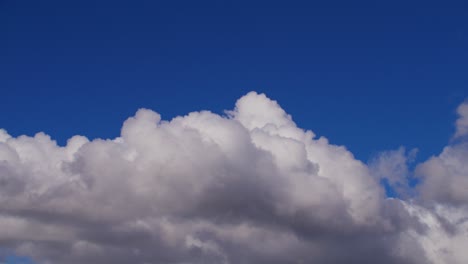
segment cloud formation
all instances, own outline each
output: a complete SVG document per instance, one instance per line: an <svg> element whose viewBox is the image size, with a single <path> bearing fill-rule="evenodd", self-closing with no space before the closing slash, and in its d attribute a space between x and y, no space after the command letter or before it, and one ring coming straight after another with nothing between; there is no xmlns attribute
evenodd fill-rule
<svg viewBox="0 0 468 264"><path fill-rule="evenodd" d="M119 138L90 140L81 136L73 136L63 148L45 134L40 132L33 137L12 137L4 130L0 130L0 246L14 250L16 254L30 257L40 263L76 264L81 263L336 263L465 263L468 256L465 249L468 245L467 220L468 167L463 161L468 159L468 144L462 142L445 148L441 154L417 166L416 173L422 182L418 187L416 196L406 199L388 199L379 181L385 176L393 183L402 183L409 172L406 163L410 155L401 150L383 155L370 167L359 161L344 147L330 144L325 137L317 138L314 133L297 127L290 116L274 101L261 94L251 92L238 100L234 109L222 116L205 111L192 113L166 122L158 113L143 108L124 122ZM457 123L458 131L464 131L464 112L459 110L462 117Z"/></svg>

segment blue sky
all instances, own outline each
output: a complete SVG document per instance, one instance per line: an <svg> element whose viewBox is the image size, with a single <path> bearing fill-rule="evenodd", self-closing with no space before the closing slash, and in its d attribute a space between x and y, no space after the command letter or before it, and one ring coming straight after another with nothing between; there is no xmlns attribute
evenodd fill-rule
<svg viewBox="0 0 468 264"><path fill-rule="evenodd" d="M0 125L13 135L28 134L44 131L63 144L71 135L80 134L93 138L118 136L123 121L142 106L160 112L165 119L202 109L220 113L225 109L232 109L236 100L250 90L263 92L280 103L299 125L329 138L332 143L346 146L360 159L365 161L379 151L403 146L419 149L419 158L424 161L428 156L439 153L454 131L455 109L468 95L468 42L466 1L305 1L288 3L271 1L133 1L0 1L0 85L2 101L0 105Z"/></svg>

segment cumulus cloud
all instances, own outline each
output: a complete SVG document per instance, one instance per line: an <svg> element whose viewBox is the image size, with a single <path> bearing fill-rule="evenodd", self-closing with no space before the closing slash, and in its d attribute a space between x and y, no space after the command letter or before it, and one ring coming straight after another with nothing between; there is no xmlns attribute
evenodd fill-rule
<svg viewBox="0 0 468 264"><path fill-rule="evenodd" d="M386 198L380 181L383 176L396 183L402 180L401 174L408 174L404 151L383 155L372 167L360 162L344 147L330 144L325 137L317 138L314 133L297 127L292 118L274 101L261 94L251 92L238 100L234 109L222 116L205 111L195 112L166 121L157 113L144 108L125 121L119 138L90 140L81 136L71 137L65 146L59 146L47 135L39 133L32 137L12 137L4 130L0 130L0 246L13 250L15 254L27 256L41 263L376 263L464 263L468 212L462 205L467 198L463 192L468 174L464 163L468 153L466 145L448 146L441 155L418 166L417 173L423 180L420 197L406 200Z"/></svg>

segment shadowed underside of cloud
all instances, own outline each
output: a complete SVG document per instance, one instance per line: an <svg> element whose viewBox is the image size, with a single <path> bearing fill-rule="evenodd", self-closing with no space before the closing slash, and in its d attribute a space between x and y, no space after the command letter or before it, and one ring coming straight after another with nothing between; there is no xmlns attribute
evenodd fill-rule
<svg viewBox="0 0 468 264"><path fill-rule="evenodd" d="M386 198L380 180L384 178L401 189L409 172L406 165L409 156L401 150L384 154L369 167L356 159L343 147L330 144L325 137L317 138L312 132L300 129L279 105L262 94L251 92L237 101L235 109L222 116L205 111L192 113L166 122L152 110L141 109L123 124L121 136L115 139L90 141L82 136L71 137L65 147L60 147L47 135L39 133L33 137L22 136L14 138L0 129L0 247L13 249L17 254L28 256L40 263L258 263L465 263L468 256L465 249L468 245L468 213L466 207L468 200L468 145L462 142L446 147L441 154L417 166L416 174L423 182L416 188L417 194L403 200ZM457 137L466 132L464 110L461 106Z"/></svg>

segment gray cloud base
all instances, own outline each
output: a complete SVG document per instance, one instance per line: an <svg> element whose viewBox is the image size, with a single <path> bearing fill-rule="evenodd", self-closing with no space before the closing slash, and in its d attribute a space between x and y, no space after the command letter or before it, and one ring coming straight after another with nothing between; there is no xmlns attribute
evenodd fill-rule
<svg viewBox="0 0 468 264"><path fill-rule="evenodd" d="M465 263L468 257L465 249L468 245L468 213L466 209L468 181L468 146L462 142L449 146L439 155L418 166L415 173L424 181L417 189L418 195L403 200L386 198L379 181L387 176L390 183L401 187L409 171L405 165L409 156L402 149L384 154L369 167L356 159L343 147L330 144L326 138L316 138L313 132L300 129L277 103L264 95L251 92L237 101L235 109L222 116L203 111L165 121L154 111L142 109L124 123L120 137L112 140L89 140L81 136L72 137L64 147L59 146L47 135L39 133L33 137L22 136L14 138L0 129L0 247L10 249L19 254L29 256L39 263L276 263ZM463 133L466 121L458 121L461 127L457 133Z"/></svg>

